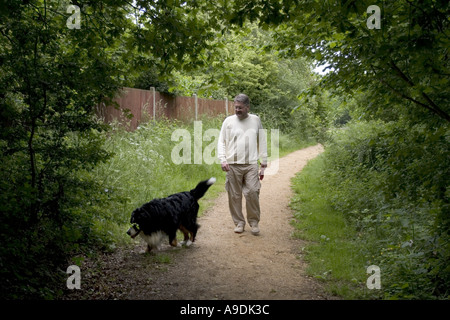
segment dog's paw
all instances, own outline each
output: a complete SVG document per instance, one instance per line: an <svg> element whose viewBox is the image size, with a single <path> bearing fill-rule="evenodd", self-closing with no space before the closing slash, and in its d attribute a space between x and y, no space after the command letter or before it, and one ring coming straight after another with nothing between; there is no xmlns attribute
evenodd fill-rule
<svg viewBox="0 0 450 320"><path fill-rule="evenodd" d="M188 247L192 245L194 243L190 240L186 240L188 241L182 241L179 243L183 246Z"/></svg>

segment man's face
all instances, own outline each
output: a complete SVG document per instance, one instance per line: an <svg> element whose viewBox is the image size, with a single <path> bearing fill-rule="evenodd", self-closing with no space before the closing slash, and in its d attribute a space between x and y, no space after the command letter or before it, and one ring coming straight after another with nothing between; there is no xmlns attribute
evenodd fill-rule
<svg viewBox="0 0 450 320"><path fill-rule="evenodd" d="M247 118L249 110L249 106L247 106L241 102L235 101L234 104L235 109L235 113L239 119L240 120Z"/></svg>

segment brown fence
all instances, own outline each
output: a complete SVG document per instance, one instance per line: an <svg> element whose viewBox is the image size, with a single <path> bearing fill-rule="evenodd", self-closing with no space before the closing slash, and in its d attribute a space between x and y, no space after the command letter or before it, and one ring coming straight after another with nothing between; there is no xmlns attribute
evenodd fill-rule
<svg viewBox="0 0 450 320"><path fill-rule="evenodd" d="M109 123L116 121L126 126L128 130L135 130L140 124L154 119L158 120L164 117L170 119L175 119L186 122L199 119L204 115L213 117L221 115L225 116L234 113L234 107L232 101L203 99L195 97L177 97L151 90L146 90L124 87L118 97L114 99L118 106L106 106L104 104L97 106L97 115Z"/></svg>

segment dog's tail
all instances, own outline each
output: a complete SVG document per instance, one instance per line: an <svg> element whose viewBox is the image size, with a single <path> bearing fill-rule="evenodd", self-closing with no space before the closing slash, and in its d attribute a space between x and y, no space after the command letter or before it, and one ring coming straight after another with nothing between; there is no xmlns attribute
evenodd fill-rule
<svg viewBox="0 0 450 320"><path fill-rule="evenodd" d="M192 189L190 192L193 197L197 200L204 196L204 195L211 185L215 183L216 182L216 178L213 177L209 179L199 182L195 189Z"/></svg>

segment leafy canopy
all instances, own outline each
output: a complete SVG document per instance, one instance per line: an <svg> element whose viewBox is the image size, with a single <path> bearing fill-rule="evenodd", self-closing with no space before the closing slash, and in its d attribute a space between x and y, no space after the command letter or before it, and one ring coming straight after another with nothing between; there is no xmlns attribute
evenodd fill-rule
<svg viewBox="0 0 450 320"><path fill-rule="evenodd" d="M250 1L236 0L228 2L222 9L228 21L241 26L246 20L257 21L264 27L274 28L275 47L281 50L288 56L307 56L316 59L319 65L327 65L333 70L323 79L323 84L350 93L364 91L369 94L368 112L394 105L402 104L402 107L394 111L422 121L424 117L433 122L445 120L450 122L449 83L450 72L448 52L450 45L448 24L449 1L426 0L419 2L405 0L399 1L385 1L380 5L381 13L381 29L368 29L367 22L369 15L366 10L374 1L360 1L272 0L268 1L256 0Z"/></svg>

